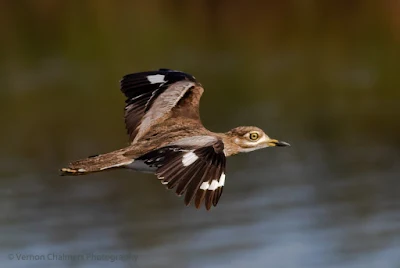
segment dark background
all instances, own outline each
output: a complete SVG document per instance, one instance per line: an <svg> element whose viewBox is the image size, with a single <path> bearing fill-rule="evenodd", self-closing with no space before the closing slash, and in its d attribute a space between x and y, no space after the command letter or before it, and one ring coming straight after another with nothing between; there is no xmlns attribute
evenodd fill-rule
<svg viewBox="0 0 400 268"><path fill-rule="evenodd" d="M263 267L280 268L303 267L400 267L400 181L400 78L400 1L178 1L48 1L0 1L0 255L1 267ZM123 122L124 99L118 88L120 79L125 73L170 67L193 74L206 88L201 104L202 121L210 130L224 132L238 125L258 125L271 136L292 143L291 148L271 148L228 159L226 188L218 206L209 212L184 206L183 201L164 189L153 175L136 173L124 170L81 177L58 177L58 169L72 160L121 148L128 144ZM91 260L41 261L10 260L9 254L46 255L50 253L79 255L88 253L113 255L132 254L138 258L130 261L95 261Z"/></svg>

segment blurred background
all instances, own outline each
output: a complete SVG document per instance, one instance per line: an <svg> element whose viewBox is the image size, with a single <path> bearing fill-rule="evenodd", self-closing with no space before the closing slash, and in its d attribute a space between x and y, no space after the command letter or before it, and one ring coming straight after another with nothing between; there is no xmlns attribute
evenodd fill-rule
<svg viewBox="0 0 400 268"><path fill-rule="evenodd" d="M400 1L337 0L281 1L63 1L40 0L36 1L0 1L0 8L0 161L0 267L269 267L273 268L312 267L400 267L400 89ZM125 147L128 143L123 121L124 98L119 89L119 80L124 74L159 68L172 68L193 74L206 89L201 102L202 121L210 130L224 132L238 125L258 125L271 136L292 143L291 148L272 148L233 157L228 160L226 186L219 205L208 212L184 206L183 201L162 186L153 175L136 173L124 170L81 177L60 177L57 170L72 160ZM135 256L128 260L18 260L16 254L37 256L95 254Z"/></svg>

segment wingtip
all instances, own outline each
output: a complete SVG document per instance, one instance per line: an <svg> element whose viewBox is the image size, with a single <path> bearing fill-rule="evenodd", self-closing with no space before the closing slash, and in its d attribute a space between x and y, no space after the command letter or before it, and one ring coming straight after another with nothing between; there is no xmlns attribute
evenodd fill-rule
<svg viewBox="0 0 400 268"><path fill-rule="evenodd" d="M201 202L205 199L200 199L194 202L194 204L195 208L197 209L201 209L203 204L203 202ZM218 203L213 204L215 203L205 203L205 205L206 211L210 211L213 206L215 207L217 204ZM191 205L192 197L189 201L187 198L184 202L185 206L188 207Z"/></svg>

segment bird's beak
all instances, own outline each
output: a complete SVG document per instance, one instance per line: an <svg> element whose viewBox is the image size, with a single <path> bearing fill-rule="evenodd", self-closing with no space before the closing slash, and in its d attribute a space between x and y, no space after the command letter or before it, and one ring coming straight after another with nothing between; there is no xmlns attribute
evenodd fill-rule
<svg viewBox="0 0 400 268"><path fill-rule="evenodd" d="M275 139L270 139L269 141L268 139L268 143L267 141L269 147L277 146L281 147L290 146L290 144L286 142L282 141L279 141Z"/></svg>

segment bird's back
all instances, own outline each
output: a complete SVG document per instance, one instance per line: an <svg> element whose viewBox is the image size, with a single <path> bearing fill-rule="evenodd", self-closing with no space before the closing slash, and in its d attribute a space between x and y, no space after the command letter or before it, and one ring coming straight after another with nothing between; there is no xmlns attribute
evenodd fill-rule
<svg viewBox="0 0 400 268"><path fill-rule="evenodd" d="M159 124L154 126L149 132L138 140L133 143L127 148L128 152L126 154L134 158L139 157L145 153L165 146L186 137L198 136L213 135L213 133L208 130L202 125L200 121L186 118L171 118Z"/></svg>

